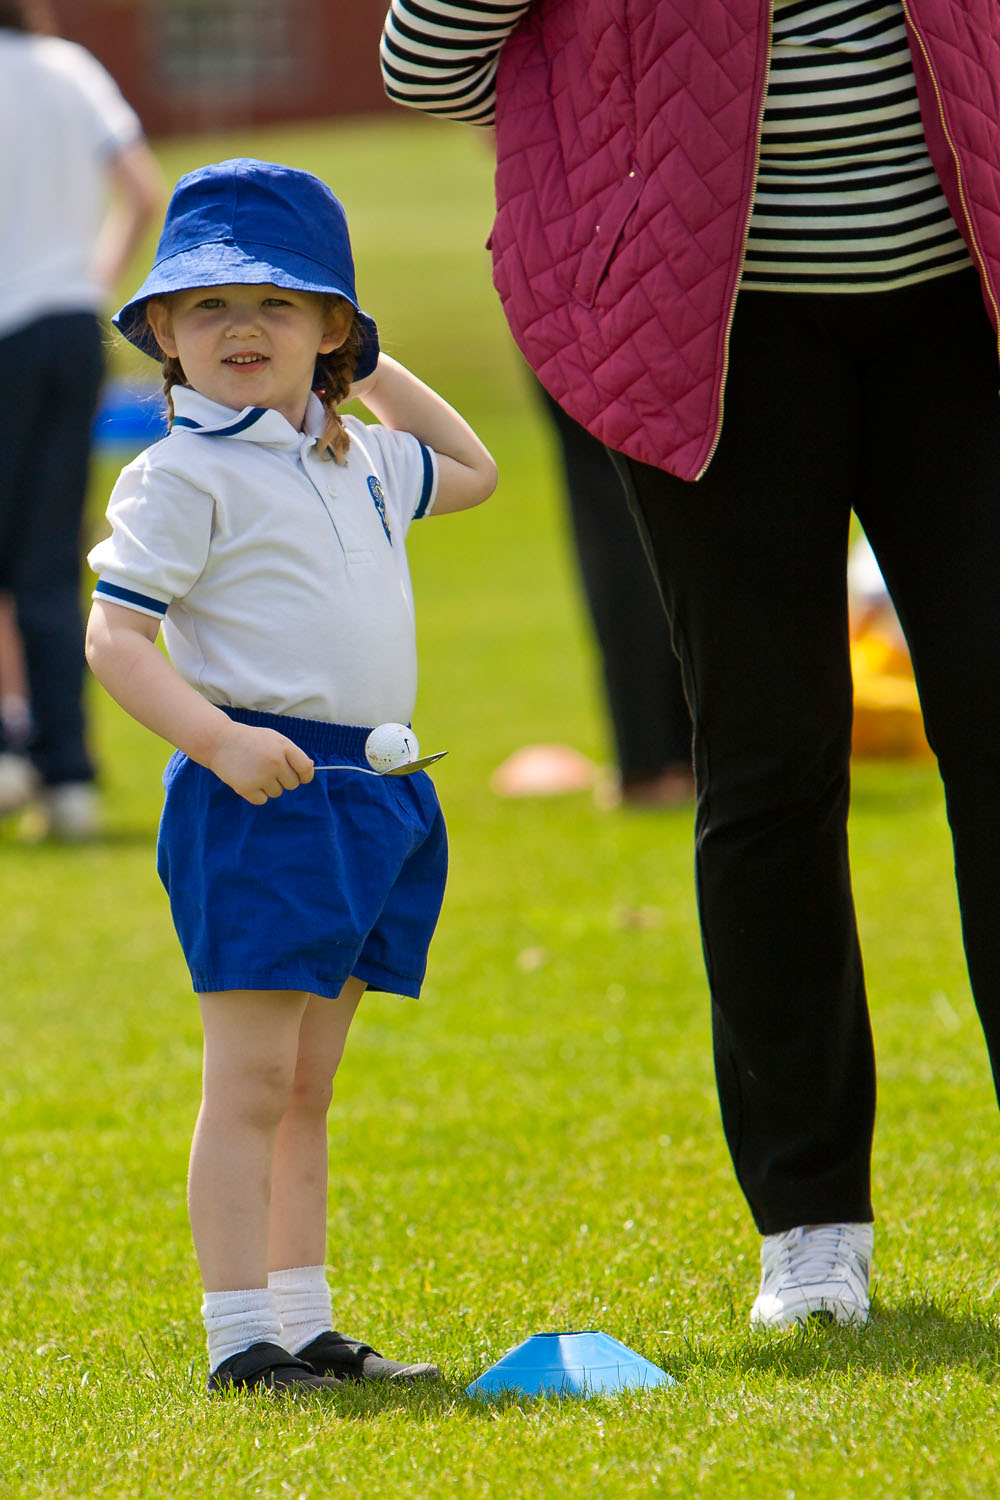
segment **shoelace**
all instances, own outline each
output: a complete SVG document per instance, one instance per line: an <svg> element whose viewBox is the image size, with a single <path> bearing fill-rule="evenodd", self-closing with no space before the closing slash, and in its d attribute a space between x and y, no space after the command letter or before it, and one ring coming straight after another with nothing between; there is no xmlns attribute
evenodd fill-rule
<svg viewBox="0 0 1000 1500"><path fill-rule="evenodd" d="M830 1225L791 1230L787 1242L781 1246L773 1274L792 1277L796 1281L806 1282L826 1278L841 1261L848 1236L840 1226ZM850 1268L849 1257L843 1257Z"/></svg>

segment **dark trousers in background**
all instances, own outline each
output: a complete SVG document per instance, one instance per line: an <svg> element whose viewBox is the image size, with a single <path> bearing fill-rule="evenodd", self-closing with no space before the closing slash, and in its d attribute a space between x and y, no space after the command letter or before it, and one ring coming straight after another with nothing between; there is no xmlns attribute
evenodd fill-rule
<svg viewBox="0 0 1000 1500"><path fill-rule="evenodd" d="M97 317L84 312L47 316L0 340L0 586L13 593L25 654L35 734L30 752L46 784L91 780L94 769L86 749L83 703L84 655L80 596L82 516L86 493L91 432L103 368L101 335Z"/></svg>
<svg viewBox="0 0 1000 1500"><path fill-rule="evenodd" d="M670 766L691 766L692 728L679 665L671 645L669 626L656 582L622 490L621 481L605 447L570 416L539 386L560 442L569 510L579 571L600 654L608 708L623 786L657 776Z"/></svg>
<svg viewBox="0 0 1000 1500"><path fill-rule="evenodd" d="M725 1133L736 1171L760 1231L772 1234L800 1224L871 1220L870 1162L875 1106L875 1065L848 863L847 826L852 703L845 573L851 509L856 510L881 566L908 640L930 741L938 756L954 843L965 949L996 1078L1000 1070L1000 923L997 919L1000 805L1000 369L976 274L968 271L890 293L840 295L743 293L736 308L721 442L704 478L692 485L632 460L618 461L662 585L695 719L697 889L712 1002L716 1069Z"/></svg>

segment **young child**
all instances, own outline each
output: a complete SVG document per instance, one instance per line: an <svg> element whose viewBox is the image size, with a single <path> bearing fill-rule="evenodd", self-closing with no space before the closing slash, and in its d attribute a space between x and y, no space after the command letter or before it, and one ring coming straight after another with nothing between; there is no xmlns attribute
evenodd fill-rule
<svg viewBox="0 0 1000 1500"><path fill-rule="evenodd" d="M352 1016L366 986L417 997L446 879L446 841L440 807L427 773L387 777L364 773L366 734L379 722L410 722L416 687L415 633L404 537L412 519L476 506L496 487L496 465L470 428L447 403L379 349L375 324L359 310L344 210L325 184L306 172L247 158L201 168L181 179L171 199L153 270L114 323L140 350L162 359L172 430L121 473L108 506L112 534L89 554L97 582L87 638L88 661L105 688L132 716L177 747L167 767L157 861L204 1018L204 1089L189 1165L189 1215L203 1283L211 1392L233 1387L320 1392L343 1379L434 1377L432 1364L402 1364L334 1331L326 1272L327 1108ZM350 395L362 398L380 425L339 417L337 406ZM162 621L169 662L154 644Z"/></svg>

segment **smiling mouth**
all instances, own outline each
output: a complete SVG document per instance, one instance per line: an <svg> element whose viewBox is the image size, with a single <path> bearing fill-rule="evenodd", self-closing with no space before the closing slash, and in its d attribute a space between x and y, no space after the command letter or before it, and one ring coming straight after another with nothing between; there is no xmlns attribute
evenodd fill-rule
<svg viewBox="0 0 1000 1500"><path fill-rule="evenodd" d="M244 366L259 365L265 363L265 357L259 354L242 354L227 357L223 362L231 366Z"/></svg>

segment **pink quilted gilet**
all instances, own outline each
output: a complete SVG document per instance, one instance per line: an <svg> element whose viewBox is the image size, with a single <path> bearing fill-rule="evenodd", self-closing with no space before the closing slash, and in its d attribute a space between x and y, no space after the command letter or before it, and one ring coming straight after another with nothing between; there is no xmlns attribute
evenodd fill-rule
<svg viewBox="0 0 1000 1500"><path fill-rule="evenodd" d="M491 240L495 281L515 338L544 385L567 411L609 447L693 481L704 472L719 437L729 333L753 195L770 26L769 0L539 0L513 33L501 53L497 95L497 215ZM1000 8L996 0L903 0L931 159L983 278L985 300L996 327L1000 284Z"/></svg>

